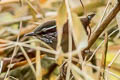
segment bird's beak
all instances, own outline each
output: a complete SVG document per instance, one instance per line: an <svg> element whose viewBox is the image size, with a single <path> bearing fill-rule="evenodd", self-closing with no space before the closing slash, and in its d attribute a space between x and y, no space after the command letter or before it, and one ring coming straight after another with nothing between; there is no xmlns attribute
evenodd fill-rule
<svg viewBox="0 0 120 80"><path fill-rule="evenodd" d="M33 32L31 32L24 35L25 36L35 36L35 33Z"/></svg>
<svg viewBox="0 0 120 80"><path fill-rule="evenodd" d="M93 14L89 14L88 17L89 21L90 20L95 16L94 12Z"/></svg>

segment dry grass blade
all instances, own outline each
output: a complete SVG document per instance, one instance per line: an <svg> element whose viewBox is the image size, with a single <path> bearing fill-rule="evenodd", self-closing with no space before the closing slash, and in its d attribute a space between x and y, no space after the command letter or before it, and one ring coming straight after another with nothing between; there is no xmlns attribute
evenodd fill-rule
<svg viewBox="0 0 120 80"><path fill-rule="evenodd" d="M72 55L71 50L72 52L72 36L71 32L72 26L72 18L71 14L70 5L68 0L65 0L65 4L67 9L68 19L68 24L69 28L68 26L69 35L68 33L69 38L68 43L69 44L68 49L69 54L68 57L68 65L67 69L66 80L69 80L70 78L70 73L71 69L70 71L71 67Z"/></svg>
<svg viewBox="0 0 120 80"><path fill-rule="evenodd" d="M116 54L114 58L112 60L108 65L109 69L111 66L114 62L119 56L120 54L120 49Z"/></svg>
<svg viewBox="0 0 120 80"><path fill-rule="evenodd" d="M44 42L40 40L36 39L33 39L33 40L22 42L25 44L33 42L40 42L40 44L41 44L48 48L52 50L55 50L53 48Z"/></svg>
<svg viewBox="0 0 120 80"><path fill-rule="evenodd" d="M104 19L102 23L101 24L92 35L90 38L88 44L89 42L87 49L91 47L95 42L97 39L107 26L117 14L120 10L120 3L118 2L115 6Z"/></svg>
<svg viewBox="0 0 120 80"><path fill-rule="evenodd" d="M97 8L106 4L105 3L103 0L101 1L97 1L99 0L95 1L92 1L89 3L85 5L84 6L87 11L93 11ZM79 6L81 7L78 7L72 10L75 12L79 14L82 14L84 11L83 7Z"/></svg>
<svg viewBox="0 0 120 80"><path fill-rule="evenodd" d="M67 27L63 25L67 23L67 13L65 1L63 1L58 11L56 19L57 33L58 33L57 40L57 48L56 46L57 52L58 52L56 56L57 62L59 65L63 63L62 62L64 59L64 57L60 54L63 53L61 48L62 38L63 38L62 35L64 35L63 32L63 27ZM66 30L66 32L67 32L67 31Z"/></svg>
<svg viewBox="0 0 120 80"><path fill-rule="evenodd" d="M63 1L58 11L56 22L58 35L57 38L58 38L57 49L59 49L61 42L63 31L64 24L67 22L67 13L66 8L65 1Z"/></svg>
<svg viewBox="0 0 120 80"><path fill-rule="evenodd" d="M17 39L13 53L10 61L10 66L12 63L14 57L17 53L19 48L18 45L19 40L22 27L22 20L20 23L19 35L18 33ZM8 76L9 72L11 68L11 65L10 67L9 66L6 74L4 78L5 80Z"/></svg>
<svg viewBox="0 0 120 80"><path fill-rule="evenodd" d="M95 80L87 74L82 70L79 69L76 65L72 64L71 67L72 72L74 76L76 79L76 80L80 80L78 79L82 80L80 79L80 77L84 79L83 80ZM76 74L76 75L75 76L75 74Z"/></svg>
<svg viewBox="0 0 120 80"><path fill-rule="evenodd" d="M38 50L36 50L36 80L42 80L42 73L41 62L40 55L40 51Z"/></svg>
<svg viewBox="0 0 120 80"><path fill-rule="evenodd" d="M15 45L10 45L10 46L2 48L0 48L0 51L2 51L15 47Z"/></svg>
<svg viewBox="0 0 120 80"><path fill-rule="evenodd" d="M81 75L79 75L73 70L72 69L73 78L74 76L75 80L82 80L84 79L81 79Z"/></svg>
<svg viewBox="0 0 120 80"><path fill-rule="evenodd" d="M108 48L108 33L106 31L105 35L104 46L104 50L102 60L103 60L102 63L102 68L105 69L106 65L106 59Z"/></svg>
<svg viewBox="0 0 120 80"><path fill-rule="evenodd" d="M33 19L33 16L27 16L23 17L17 18L11 21L5 22L0 23L0 25L8 25L16 23L22 21L20 20L25 21L27 21ZM52 16L54 17L56 14L56 12L46 12L45 14L46 18ZM41 19L42 17L42 15L38 14L36 16L37 19Z"/></svg>
<svg viewBox="0 0 120 80"><path fill-rule="evenodd" d="M101 66L100 65L101 70L100 71L99 80L103 80L101 79L105 80L105 73L106 63L106 59L108 47L108 35L106 31L105 35L104 46L104 51L102 55Z"/></svg>
<svg viewBox="0 0 120 80"><path fill-rule="evenodd" d="M66 12L68 12L68 16L69 28L71 28L72 33L74 41L75 41L75 44L78 50L80 51L85 48L87 47L88 41L88 37L83 26L78 17L77 14L76 15L73 11L72 13L70 9Z"/></svg>
<svg viewBox="0 0 120 80"><path fill-rule="evenodd" d="M21 44L22 46L33 49L38 50L39 50L50 53L51 54L56 54L57 52L58 51L48 49L41 47L36 46L38 47L34 46L32 46L28 44Z"/></svg>
<svg viewBox="0 0 120 80"><path fill-rule="evenodd" d="M37 0L36 3L39 9L38 12L40 12L42 15L42 17L47 17L45 15L45 11L42 9L40 3L42 2L39 0ZM46 0L44 0L44 1L45 1Z"/></svg>
<svg viewBox="0 0 120 80"><path fill-rule="evenodd" d="M68 61L68 65L67 70L66 79L64 80L70 80L71 68L71 63L72 62Z"/></svg>
<svg viewBox="0 0 120 80"><path fill-rule="evenodd" d="M20 62L14 63L12 70L13 69L24 66L25 65L29 63L27 62L29 61L25 60ZM31 62L35 62L36 60L36 58L31 58L31 60L30 58ZM46 55L41 55L40 58L42 58Z"/></svg>
<svg viewBox="0 0 120 80"><path fill-rule="evenodd" d="M107 10L111 2L111 0L108 0L106 7L104 10L103 15L100 20L100 21L97 26L96 29L99 27L105 17ZM95 31L95 30L94 29L94 31Z"/></svg>
<svg viewBox="0 0 120 80"><path fill-rule="evenodd" d="M12 42L4 44L0 44L0 47L4 47L14 45L14 43Z"/></svg>
<svg viewBox="0 0 120 80"><path fill-rule="evenodd" d="M26 1L29 6L31 11L30 11L34 20L37 21L36 14L40 14L39 13L37 10L36 8L35 10L35 8L29 0L26 0Z"/></svg>
<svg viewBox="0 0 120 80"><path fill-rule="evenodd" d="M83 58L81 54L81 51L85 48L87 47L88 43L88 37L83 26L76 13L72 12L69 4L69 0L68 2L66 1L67 12L68 14L68 18L69 32L69 60L73 59L72 58L72 54L73 54L71 50L72 50L72 43L71 45L72 41L70 40L72 40L71 36L73 36L73 39L75 43L75 45L78 51L77 53L79 57L81 63L82 61L83 63Z"/></svg>
<svg viewBox="0 0 120 80"><path fill-rule="evenodd" d="M28 62L34 74L35 76L36 74L36 73L33 65L27 54L22 46L20 44L20 48Z"/></svg>
<svg viewBox="0 0 120 80"><path fill-rule="evenodd" d="M97 70L98 71L100 71L100 67L98 66L93 65L89 63L85 63L85 66L88 66L93 68ZM120 79L120 76L106 69L105 68L105 72L106 72L115 77L119 79ZM74 61L79 61L79 60L74 58ZM80 61L79 64L82 64Z"/></svg>
<svg viewBox="0 0 120 80"><path fill-rule="evenodd" d="M99 46L95 49L92 55L88 60L88 62L91 61L91 60L93 57L97 52L100 48L104 42L105 41L102 41ZM117 29L115 30L108 35L108 38L110 38L110 36L111 36L120 29Z"/></svg>
<svg viewBox="0 0 120 80"><path fill-rule="evenodd" d="M19 48L17 47L19 46L15 46L12 56L11 61L10 59L10 64L12 64L12 61L14 57L18 51ZM9 66L4 79L6 79L8 76L10 69L12 68L10 67Z"/></svg>
<svg viewBox="0 0 120 80"><path fill-rule="evenodd" d="M120 76L114 73L109 71L109 70L106 69L105 72L106 72L119 79L120 79ZM100 69L100 67L94 65L88 64L84 64L95 69L99 71Z"/></svg>
<svg viewBox="0 0 120 80"><path fill-rule="evenodd" d="M27 4L29 5L33 12L34 11L37 15L39 13L34 7L29 0L26 0Z"/></svg>

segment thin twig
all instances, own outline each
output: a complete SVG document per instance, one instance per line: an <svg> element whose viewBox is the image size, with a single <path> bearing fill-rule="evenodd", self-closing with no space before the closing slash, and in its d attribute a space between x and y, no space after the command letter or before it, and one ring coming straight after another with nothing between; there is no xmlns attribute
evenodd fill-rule
<svg viewBox="0 0 120 80"><path fill-rule="evenodd" d="M106 72L119 79L120 79L120 76L114 73L109 71L109 70L106 69L105 72ZM97 70L100 70L100 67L90 64L84 64L86 65L93 68Z"/></svg>
<svg viewBox="0 0 120 80"><path fill-rule="evenodd" d="M36 74L34 66L33 66L31 61L27 54L22 46L19 46L24 55L30 66L35 76L35 74Z"/></svg>
<svg viewBox="0 0 120 80"><path fill-rule="evenodd" d="M100 21L97 26L96 29L99 27L102 22L104 18L108 8L111 2L111 0L109 0L103 13L103 15L100 20Z"/></svg>
<svg viewBox="0 0 120 80"><path fill-rule="evenodd" d="M101 24L95 31L92 35L89 40L88 47L85 49L89 49L95 42L100 35L108 25L117 14L120 10L120 3L118 2L115 6L105 18Z"/></svg>
<svg viewBox="0 0 120 80"><path fill-rule="evenodd" d="M38 42L43 45L47 48L52 49L50 50L55 50L53 48L46 43L41 40L37 39L33 39L33 40L22 42L25 44L33 42Z"/></svg>
<svg viewBox="0 0 120 80"><path fill-rule="evenodd" d="M26 0L27 3L33 11L37 14L39 14L39 13L31 3L29 0Z"/></svg>
<svg viewBox="0 0 120 80"><path fill-rule="evenodd" d="M108 35L106 31L105 36L104 45L105 43L104 47L104 51L102 55L101 66L100 67L101 69L99 77L99 80L101 80L101 76L103 79L104 80L105 80L105 71L106 63L106 59L108 47Z"/></svg>
<svg viewBox="0 0 120 80"><path fill-rule="evenodd" d="M38 47L32 46L28 44L19 44L22 46L27 47L32 49L36 49L41 51L48 52L50 54L56 54L57 52L58 51L47 49L42 47Z"/></svg>
<svg viewBox="0 0 120 80"><path fill-rule="evenodd" d="M88 60L88 62L92 60L93 57L100 48L101 46L104 42L105 41L102 41L99 46L95 49L92 55ZM112 35L117 31L120 29L117 29L115 30L108 35L108 38Z"/></svg>
<svg viewBox="0 0 120 80"><path fill-rule="evenodd" d="M86 62L85 65L93 68L99 71L100 69L100 67L98 66L96 66ZM120 76L114 73L109 71L110 70L105 69L105 73L106 72L119 79L120 79ZM74 61L77 62L79 61L77 58L73 58ZM79 64L82 64L80 61Z"/></svg>
<svg viewBox="0 0 120 80"><path fill-rule="evenodd" d="M19 33L17 37L17 39L13 53L10 61L10 64L12 64L13 59L17 52L19 48L17 42L18 44L20 36L22 25L22 21L20 21L20 28L19 26L20 30L19 28ZM6 74L4 78L5 79L6 79L8 75L11 68L12 67L8 67L7 73Z"/></svg>
<svg viewBox="0 0 120 80"><path fill-rule="evenodd" d="M104 6L105 4L105 2L100 0L95 0L97 1L92 1L89 3L83 6L85 7L87 11L95 11L96 9L97 8L101 6ZM74 8L73 11L79 14L82 14L84 12L82 7L80 6L81 7Z"/></svg>
<svg viewBox="0 0 120 80"><path fill-rule="evenodd" d="M41 53L40 55L41 52L38 50L36 50L36 80L42 80L42 74L41 61L40 57ZM38 44L36 41L36 46Z"/></svg>
<svg viewBox="0 0 120 80"><path fill-rule="evenodd" d="M15 47L10 61L10 64L12 64L14 56L15 56L19 49L18 44L16 44L19 42L21 30L22 30L22 20L20 20L19 31L16 42L18 42L15 44ZM4 78L5 79L6 79L8 75L11 68L12 67L8 67L7 73L6 74ZM21 3L21 8L23 6Z"/></svg>
<svg viewBox="0 0 120 80"><path fill-rule="evenodd" d="M116 54L114 58L112 60L108 65L109 69L111 66L118 57L120 54L120 48L119 50Z"/></svg>
<svg viewBox="0 0 120 80"><path fill-rule="evenodd" d="M66 74L67 72L66 76L66 80L69 80L70 79L70 75L71 65L72 53L71 54L72 48L72 37L71 30L73 26L72 16L70 8L70 5L68 0L65 0L65 2L67 10L68 18L69 32L68 37L69 35L69 42L68 40L69 47L68 45L69 49L68 47L69 55L68 60L69 58L68 63L67 71Z"/></svg>
<svg viewBox="0 0 120 80"><path fill-rule="evenodd" d="M18 50L18 46L15 46L12 56L10 62L11 65L13 60L13 59L16 54ZM6 79L8 75L11 68L12 67L8 67L8 69L5 75L4 80Z"/></svg>
<svg viewBox="0 0 120 80"><path fill-rule="evenodd" d="M8 25L19 22L22 20L23 21L25 21L33 19L33 17L31 16L25 16L23 17L17 18L11 21L8 21L7 23L7 21L3 23L0 23L0 25ZM51 16L55 16L56 14L56 12L46 12L45 16L47 17ZM35 18L41 19L42 17L43 16L39 14L35 16L37 17Z"/></svg>

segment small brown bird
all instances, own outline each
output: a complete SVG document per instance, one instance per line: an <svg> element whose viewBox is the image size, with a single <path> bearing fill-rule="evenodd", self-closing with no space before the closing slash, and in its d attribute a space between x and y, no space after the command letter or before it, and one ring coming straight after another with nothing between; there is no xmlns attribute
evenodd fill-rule
<svg viewBox="0 0 120 80"><path fill-rule="evenodd" d="M44 23L35 29L34 31L24 35L27 36L34 36L39 39L43 41L49 45L53 48L56 49L57 41L57 34L56 25L56 21L54 20L50 20L52 21L48 21ZM69 47L68 42L68 38L69 40L68 35L69 31L68 30L68 23L67 21L64 25L63 30L63 32L61 44L63 52L67 52L68 50L68 45ZM85 29L87 35L88 34L89 36L89 31L88 33L87 28L91 20L94 16L96 14L91 14L86 17L82 18L80 18L80 19ZM51 65L51 69L50 70L46 75L48 78L49 76L54 70L54 69L59 65L55 63ZM67 69L63 67L65 66L62 66L63 69L60 69L64 72L65 72L67 71L63 71ZM64 77L65 79L64 75L65 74L60 74L60 77L62 75L62 79ZM74 42L73 40L73 49L75 49ZM53 56L51 55L47 54L50 56ZM61 80L60 78L59 80Z"/></svg>
<svg viewBox="0 0 120 80"><path fill-rule="evenodd" d="M50 20L52 21L48 21L44 23L35 29L34 31L24 35L27 36L34 36L39 39L43 41L49 45L53 48L56 49L57 39L57 34L56 25L56 21L54 20ZM64 25L63 32L63 36L61 45L64 52L67 52L68 50L68 23L65 23ZM87 34L88 34L87 27L89 24L91 20L94 16L96 14L91 14L86 17L82 18L80 18L80 19L85 29Z"/></svg>

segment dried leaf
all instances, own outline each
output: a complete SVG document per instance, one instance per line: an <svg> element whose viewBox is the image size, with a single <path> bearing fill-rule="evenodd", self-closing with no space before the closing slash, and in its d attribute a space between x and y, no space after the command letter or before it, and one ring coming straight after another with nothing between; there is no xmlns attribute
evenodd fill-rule
<svg viewBox="0 0 120 80"><path fill-rule="evenodd" d="M76 14L72 12L72 16L73 28L72 26L73 37L76 45L79 50L81 50L87 47L88 43L88 37L83 26L81 22Z"/></svg>
<svg viewBox="0 0 120 80"><path fill-rule="evenodd" d="M42 71L41 64L41 60L39 56L40 56L40 51L38 50L36 50L36 80L42 80Z"/></svg>
<svg viewBox="0 0 120 80"><path fill-rule="evenodd" d="M67 13L66 8L65 1L63 1L62 4L59 9L56 21L57 26L58 38L58 44L56 45L60 46L62 37L63 29L63 25L66 23L67 19Z"/></svg>

